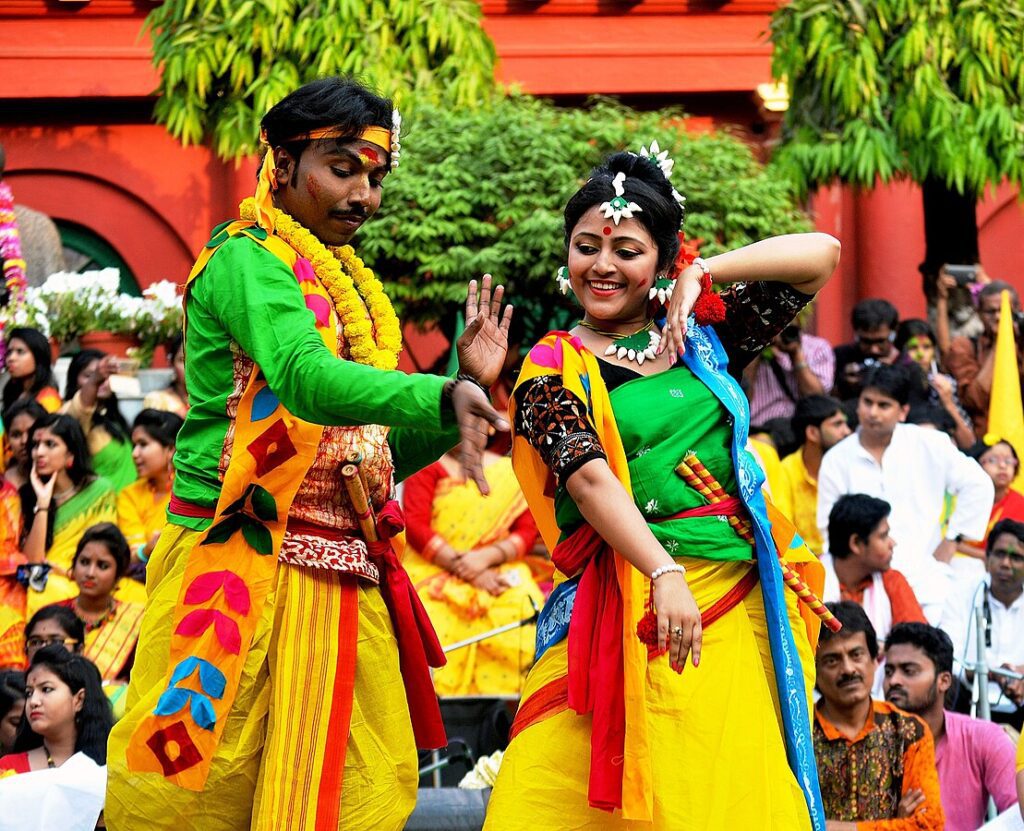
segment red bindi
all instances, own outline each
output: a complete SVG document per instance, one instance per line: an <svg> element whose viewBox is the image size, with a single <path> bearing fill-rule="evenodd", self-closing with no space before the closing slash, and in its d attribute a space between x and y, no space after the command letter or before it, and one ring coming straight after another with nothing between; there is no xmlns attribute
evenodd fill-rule
<svg viewBox="0 0 1024 831"><path fill-rule="evenodd" d="M360 154L374 163L378 164L380 160L378 155L376 151L370 148L364 148L360 150Z"/></svg>
<svg viewBox="0 0 1024 831"><path fill-rule="evenodd" d="M607 226L606 225L603 229L603 234L607 236L611 235L612 231L611 227Z"/></svg>

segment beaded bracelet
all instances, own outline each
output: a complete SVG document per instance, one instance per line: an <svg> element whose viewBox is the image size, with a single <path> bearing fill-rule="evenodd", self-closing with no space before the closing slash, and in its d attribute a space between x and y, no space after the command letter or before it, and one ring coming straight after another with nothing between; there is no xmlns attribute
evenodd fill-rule
<svg viewBox="0 0 1024 831"><path fill-rule="evenodd" d="M653 582L665 574L673 572L678 572L685 575L686 569L680 564L675 563L673 564L660 567L654 570L650 576L651 583Z"/></svg>

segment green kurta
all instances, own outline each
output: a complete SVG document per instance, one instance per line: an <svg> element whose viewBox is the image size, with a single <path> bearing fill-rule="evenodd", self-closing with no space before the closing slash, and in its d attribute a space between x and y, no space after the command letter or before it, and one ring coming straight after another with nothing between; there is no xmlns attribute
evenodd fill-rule
<svg viewBox="0 0 1024 831"><path fill-rule="evenodd" d="M446 378L381 370L337 358L325 348L292 270L274 255L243 235L225 241L190 288L185 339L186 380L191 407L176 443L174 496L204 507L214 507L220 491L219 464L231 421L229 398L238 385L235 376L235 355L245 353L261 368L272 391L290 412L306 421L328 425L349 426L380 424L392 427L388 440L396 463L396 478L401 479L440 457L458 441L457 428L441 420L441 394ZM174 522L199 530L209 522L170 514Z"/></svg>

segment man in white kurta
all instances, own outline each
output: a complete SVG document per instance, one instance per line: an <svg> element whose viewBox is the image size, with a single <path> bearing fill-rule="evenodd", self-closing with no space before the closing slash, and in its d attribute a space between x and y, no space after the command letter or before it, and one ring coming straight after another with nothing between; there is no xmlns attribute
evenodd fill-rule
<svg viewBox="0 0 1024 831"><path fill-rule="evenodd" d="M956 540L983 538L995 496L991 479L976 462L960 452L943 432L903 423L908 409L909 384L901 366L882 366L869 377L858 401L858 430L826 452L820 468L817 523L826 541L829 514L836 500L845 493L863 493L888 501L893 508L889 521L892 536L899 541L891 564L906 576L931 624L941 626L943 609L954 582L953 560ZM953 509L943 534L943 518L948 496L952 498Z"/></svg>

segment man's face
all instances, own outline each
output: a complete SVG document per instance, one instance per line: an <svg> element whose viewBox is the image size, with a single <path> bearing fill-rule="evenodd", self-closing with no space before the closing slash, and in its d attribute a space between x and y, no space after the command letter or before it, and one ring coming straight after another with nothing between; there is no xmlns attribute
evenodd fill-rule
<svg viewBox="0 0 1024 831"><path fill-rule="evenodd" d="M845 636L841 635L819 644L816 656L817 686L825 700L838 707L847 708L860 703L869 698L877 662L869 654L866 637L862 631Z"/></svg>
<svg viewBox="0 0 1024 831"><path fill-rule="evenodd" d="M1001 293L984 296L979 299L978 313L986 333L990 336L994 337L998 329L1001 315ZM1010 297L1012 310L1019 313L1020 309L1019 299L1011 293Z"/></svg>
<svg viewBox="0 0 1024 831"><path fill-rule="evenodd" d="M990 553L986 558L986 565L991 578L993 589L1001 593L1011 594L1020 592L1024 583L1024 544L1013 533L1002 533L993 542Z"/></svg>
<svg viewBox="0 0 1024 831"><path fill-rule="evenodd" d="M823 421L817 429L817 442L821 448L822 452L826 452L851 433L845 413L839 411Z"/></svg>
<svg viewBox="0 0 1024 831"><path fill-rule="evenodd" d="M861 431L871 438L889 440L897 424L905 420L909 407L905 405L901 405L893 398L879 390L869 387L862 391L858 400L857 413Z"/></svg>
<svg viewBox="0 0 1024 831"><path fill-rule="evenodd" d="M921 714L930 710L949 687L951 679L948 673L938 674L932 661L921 648L910 644L895 644L886 651L883 688L887 701L908 712Z"/></svg>
<svg viewBox="0 0 1024 831"><path fill-rule="evenodd" d="M856 342L863 357L869 357L880 360L888 356L892 349L892 342L894 338L894 332L886 323L876 328L864 330L856 330L855 335Z"/></svg>
<svg viewBox="0 0 1024 831"><path fill-rule="evenodd" d="M890 568L895 542L890 535L890 527L887 518L883 518L866 539L854 538L851 542L851 553L860 559L872 572L879 571L884 572Z"/></svg>
<svg viewBox="0 0 1024 831"><path fill-rule="evenodd" d="M349 242L363 223L377 211L381 201L383 180L387 172L388 153L378 145L358 139L345 141L325 139L312 142L301 154L297 166L293 157L283 148L275 149L278 189L276 193L278 206L327 245L339 245Z"/></svg>

